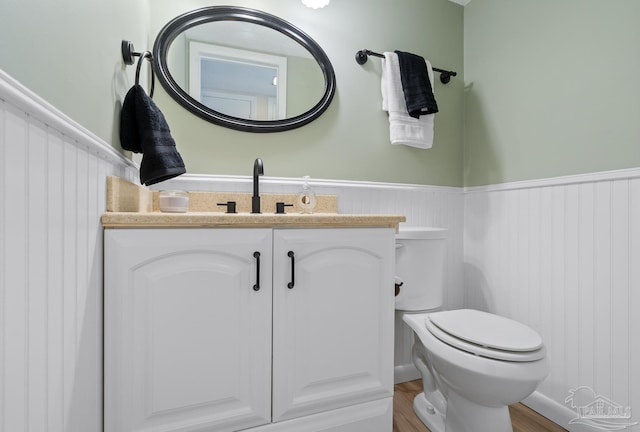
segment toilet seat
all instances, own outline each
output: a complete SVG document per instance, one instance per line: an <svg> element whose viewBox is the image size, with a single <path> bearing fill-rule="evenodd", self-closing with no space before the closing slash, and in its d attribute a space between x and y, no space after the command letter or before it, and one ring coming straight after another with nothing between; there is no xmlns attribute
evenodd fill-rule
<svg viewBox="0 0 640 432"><path fill-rule="evenodd" d="M522 324L507 318L476 310L466 309L446 311L431 313L424 320L425 327L434 336L443 342L453 347L478 356L499 360L515 362L535 361L544 358L546 351L543 345L541 337L532 329Z"/></svg>

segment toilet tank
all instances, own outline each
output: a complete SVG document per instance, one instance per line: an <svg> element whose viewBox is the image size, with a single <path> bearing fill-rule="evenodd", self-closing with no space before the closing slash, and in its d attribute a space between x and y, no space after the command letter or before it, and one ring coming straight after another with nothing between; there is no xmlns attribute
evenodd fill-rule
<svg viewBox="0 0 640 432"><path fill-rule="evenodd" d="M446 246L446 240L447 230L443 228L419 227L400 228L396 236L396 276L402 283L399 294L395 298L395 306L396 310L413 311L419 311L440 308L443 304Z"/></svg>

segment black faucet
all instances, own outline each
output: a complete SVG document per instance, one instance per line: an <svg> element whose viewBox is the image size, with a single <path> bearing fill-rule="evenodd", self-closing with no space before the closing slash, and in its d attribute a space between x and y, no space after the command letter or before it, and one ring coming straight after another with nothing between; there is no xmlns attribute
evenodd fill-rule
<svg viewBox="0 0 640 432"><path fill-rule="evenodd" d="M252 208L252 214L261 213L260 208L259 183L258 177L264 174L263 167L263 163L261 159L257 158L254 163L253 172L253 185Z"/></svg>

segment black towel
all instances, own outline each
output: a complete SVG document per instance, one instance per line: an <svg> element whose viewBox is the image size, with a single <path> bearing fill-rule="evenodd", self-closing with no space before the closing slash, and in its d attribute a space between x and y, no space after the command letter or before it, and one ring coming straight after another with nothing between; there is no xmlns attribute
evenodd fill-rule
<svg viewBox="0 0 640 432"><path fill-rule="evenodd" d="M176 148L175 142L171 136L169 127L161 111L140 85L135 85L128 92L123 103L121 113L120 138L123 149L143 154L140 170L140 180L142 184L151 185L184 174L186 170L182 159Z"/></svg>
<svg viewBox="0 0 640 432"><path fill-rule="evenodd" d="M438 108L435 99L427 68L426 62L424 58L415 54L399 51L394 51L398 56L401 79L407 110L411 117L418 118L422 115L438 113Z"/></svg>

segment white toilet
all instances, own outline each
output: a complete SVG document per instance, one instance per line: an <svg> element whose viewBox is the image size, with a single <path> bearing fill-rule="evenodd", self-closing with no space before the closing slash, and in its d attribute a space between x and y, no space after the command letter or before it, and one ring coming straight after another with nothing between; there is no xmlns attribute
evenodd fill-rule
<svg viewBox="0 0 640 432"><path fill-rule="evenodd" d="M403 320L415 333L416 341L413 347L413 361L422 376L424 392L414 398L414 410L423 423L433 432L513 432L507 405L519 402L533 392L549 372L546 350L540 337L534 330L513 320L484 312L469 309L442 311L444 284L447 229L435 228L401 228L396 237L396 270L399 292L396 298L396 309L404 312Z"/></svg>

